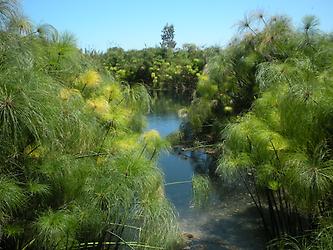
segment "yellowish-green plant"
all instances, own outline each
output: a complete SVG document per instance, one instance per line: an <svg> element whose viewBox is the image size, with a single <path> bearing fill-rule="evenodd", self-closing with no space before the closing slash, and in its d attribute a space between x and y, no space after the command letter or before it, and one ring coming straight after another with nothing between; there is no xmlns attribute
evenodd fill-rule
<svg viewBox="0 0 333 250"><path fill-rule="evenodd" d="M0 221L0 248L13 249L67 249L88 247L93 245L101 250L108 246L126 246L138 249L152 248L161 249L169 248L177 240L178 232L172 207L164 196L162 176L152 156L157 154L161 147L158 136L144 141L141 134L145 111L149 110L150 98L143 86L128 86L117 83L110 77L91 69L92 61L80 52L75 45L75 39L69 33L59 34L49 27L49 31L38 28L37 32L31 32L21 25L18 33L13 24L20 24L19 19L2 23L11 25L11 30L6 26L0 30L0 56L1 60L0 77ZM3 1L6 10L0 9L0 18L10 18L6 11L14 9L13 1ZM143 147L147 147L147 152L141 154ZM77 85L79 79L81 86Z"/></svg>
<svg viewBox="0 0 333 250"><path fill-rule="evenodd" d="M94 70L89 70L79 76L79 81L83 86L83 91L85 87L92 88L98 86L101 80L101 78L98 72Z"/></svg>

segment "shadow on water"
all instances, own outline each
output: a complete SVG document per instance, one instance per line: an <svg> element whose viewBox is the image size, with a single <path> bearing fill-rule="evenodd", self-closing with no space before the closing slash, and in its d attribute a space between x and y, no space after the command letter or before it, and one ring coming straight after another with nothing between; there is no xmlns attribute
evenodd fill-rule
<svg viewBox="0 0 333 250"><path fill-rule="evenodd" d="M249 196L241 185L235 184L231 186L211 180L213 189L210 193L210 198L204 206L199 208L193 206L193 195L192 184L189 182L173 185L168 185L165 187L166 195L174 205L178 213L178 219L181 230L191 236L190 249L254 249L264 249L265 239L265 234L262 230L260 219L257 213L256 209ZM169 153L165 152L160 155L159 160L159 166L163 170L166 183L190 181L195 174L204 174L208 175L209 158L200 151L183 154L179 154L176 152ZM178 117L175 109L165 109L163 113L155 112L148 115L148 129L155 129L159 131L161 136L165 136L177 130L181 122Z"/></svg>

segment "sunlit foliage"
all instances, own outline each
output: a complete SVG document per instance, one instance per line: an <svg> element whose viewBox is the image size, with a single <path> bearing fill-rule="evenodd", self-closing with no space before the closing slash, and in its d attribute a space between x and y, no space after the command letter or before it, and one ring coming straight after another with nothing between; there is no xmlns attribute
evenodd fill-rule
<svg viewBox="0 0 333 250"><path fill-rule="evenodd" d="M142 83L152 89L159 90L166 90L180 93L187 90L192 91L195 87L199 77L205 64L206 59L204 50L192 44L185 44L183 48L171 50L166 48L146 48L142 50L135 50L125 51L120 48L109 48L107 52L100 57L106 70L113 73L118 80L126 82L131 85L137 83Z"/></svg>
<svg viewBox="0 0 333 250"><path fill-rule="evenodd" d="M75 39L70 33L58 33L52 26L44 25L37 27L18 13L15 1L0 1L0 17L1 21L0 42L0 239L0 248L9 249L74 249L90 247L94 244L95 249L104 249L109 246L129 246L136 249L143 249L148 246L159 249L170 248L177 240L177 225L172 208L164 196L162 175L156 166L155 156L163 146L162 139L153 133L142 135L145 113L149 111L150 99L146 89L141 85L127 85L118 83L114 78L106 74L93 59L81 53L75 44Z"/></svg>
<svg viewBox="0 0 333 250"><path fill-rule="evenodd" d="M263 224L271 237L283 237L274 245L280 249L298 249L303 246L309 249L332 249L332 225L333 157L332 153L333 147L332 139L333 135L333 79L332 75L333 43L330 35L321 33L318 28L319 20L312 16L304 17L301 29L294 28L289 18L281 16L268 18L262 13L256 13L239 22L240 37L231 43L221 53L210 60L197 86L196 96L184 119L185 131L193 131L192 139L207 142L222 142L221 153L217 173L226 181L235 180L242 181L249 192L263 220ZM304 235L300 238L283 238L284 233L294 236ZM308 236L308 230L314 230L314 235Z"/></svg>

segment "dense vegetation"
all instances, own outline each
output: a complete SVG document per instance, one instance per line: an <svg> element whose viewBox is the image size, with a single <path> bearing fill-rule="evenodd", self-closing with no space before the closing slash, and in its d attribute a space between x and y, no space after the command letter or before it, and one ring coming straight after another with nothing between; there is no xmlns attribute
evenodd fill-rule
<svg viewBox="0 0 333 250"><path fill-rule="evenodd" d="M209 147L218 159L217 173L224 182L242 181L257 208L271 242L269 247L281 249L333 249L333 243L333 62L333 35L318 31L319 20L312 16L304 17L302 28L295 28L287 17L279 16L267 18L260 12L239 22L240 36L223 49L215 48L203 49L189 43L177 49L172 25L163 28L161 47L126 51L120 48L110 48L104 53L82 53L76 46L74 37L68 33L60 34L50 25L35 26L21 14L15 0L0 0L0 249L83 249L87 248L174 249L180 236L172 207L164 196L163 178L155 163L159 152L169 146L154 129L144 133L145 115L150 110L151 98L148 91L161 89L182 94L189 90L194 98L188 108L179 110L179 114L184 120L181 130L176 137L195 147ZM197 197L201 196L200 185L209 190L206 181L197 176L193 183ZM158 103L159 95L155 94L154 101L162 107L165 103ZM198 198L197 203L206 204Z"/></svg>
<svg viewBox="0 0 333 250"><path fill-rule="evenodd" d="M203 50L192 44L185 44L182 49L158 48L148 48L141 50L135 50L125 51L121 48L111 48L104 54L100 56L103 65L106 70L115 76L118 81L123 81L132 84L140 83L152 90L166 90L180 93L192 91L196 88L196 84L206 62L207 55L213 48Z"/></svg>
<svg viewBox="0 0 333 250"><path fill-rule="evenodd" d="M149 111L150 98L145 88L141 85L132 85L120 84L98 67L98 63L80 52L76 46L73 36L67 33L60 34L50 25L33 26L28 19L20 14L15 1L0 1L0 139L0 249L72 249L87 248L104 249L112 247L118 250L122 245L132 249L150 248L155 249L171 248L178 236L177 224L174 220L173 210L164 196L163 178L154 161L159 150L167 146L156 131L149 131L142 134L144 123L144 114Z"/></svg>
<svg viewBox="0 0 333 250"><path fill-rule="evenodd" d="M202 75L197 87L197 97L193 101L186 114L183 136L190 133L193 140L200 144L221 143L218 152L220 158L217 171L222 179L226 181L240 180L245 184L262 218L263 224L271 238L278 237L271 245L275 248L333 249L332 217L333 165L333 42L332 35L321 33L318 29L318 20L312 16L308 16L303 19L303 27L295 29L288 18L282 16L267 18L259 12L254 17L245 19L238 24L243 36L234 41L220 53L208 62L206 74Z"/></svg>

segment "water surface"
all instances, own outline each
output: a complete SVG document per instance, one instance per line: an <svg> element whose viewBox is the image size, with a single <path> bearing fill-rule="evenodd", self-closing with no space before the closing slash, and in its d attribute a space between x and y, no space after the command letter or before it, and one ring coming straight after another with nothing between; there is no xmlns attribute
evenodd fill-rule
<svg viewBox="0 0 333 250"><path fill-rule="evenodd" d="M192 185L190 182L174 185L167 185L165 189L167 198L173 203L177 211L179 224L182 231L193 235L193 239L190 243L190 249L206 249L210 250L225 249L264 249L264 233L261 228L260 220L253 204L249 196L241 185L236 184L231 187L212 181L213 188L209 201L201 208L194 207L192 201ZM159 158L159 166L163 170L166 183L190 181L193 175L199 173L208 173L209 158L205 154L198 152L189 152L184 155L175 152L171 153L163 152ZM158 130L161 136L165 136L177 130L181 122L175 112L165 112L163 113L153 113L148 116L148 129L154 129Z"/></svg>

